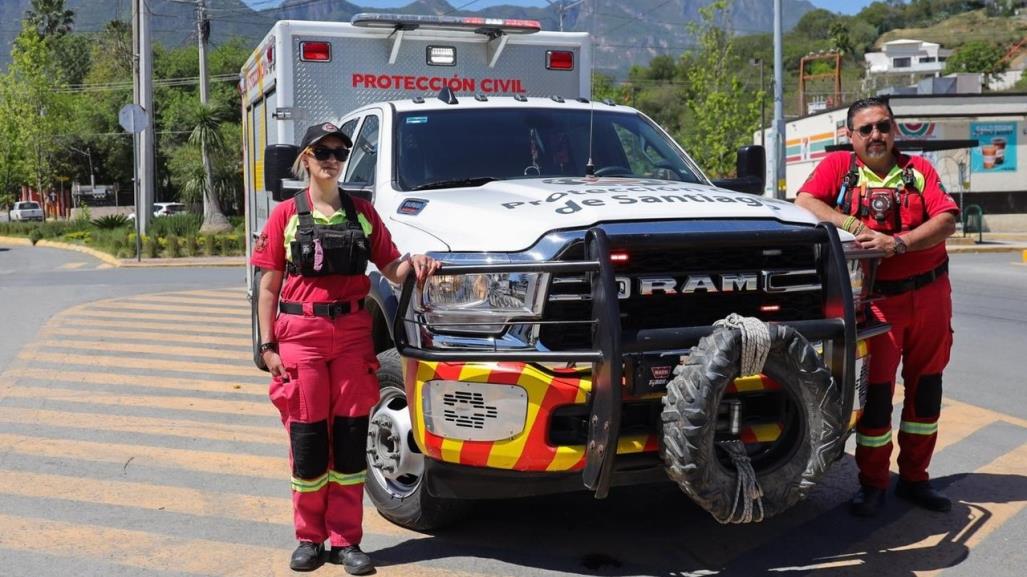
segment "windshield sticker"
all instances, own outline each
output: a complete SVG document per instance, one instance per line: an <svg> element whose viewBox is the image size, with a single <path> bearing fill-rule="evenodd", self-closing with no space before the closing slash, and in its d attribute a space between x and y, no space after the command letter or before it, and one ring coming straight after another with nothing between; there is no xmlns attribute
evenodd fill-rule
<svg viewBox="0 0 1027 577"><path fill-rule="evenodd" d="M729 196L725 192L686 183L680 184L659 180L611 178L609 184L593 179L561 178L544 180L549 184L574 185L590 185L592 188L577 188L549 194L545 199L530 201L518 201L502 203L503 208L511 210L532 206L555 207L556 214L573 214L580 211L585 207L597 207L642 204L703 203L730 203L755 208L766 207L776 211L781 211L781 204L761 197L733 193Z"/></svg>
<svg viewBox="0 0 1027 577"><path fill-rule="evenodd" d="M415 117L407 117L405 122L408 124L428 124L428 116L417 116Z"/></svg>

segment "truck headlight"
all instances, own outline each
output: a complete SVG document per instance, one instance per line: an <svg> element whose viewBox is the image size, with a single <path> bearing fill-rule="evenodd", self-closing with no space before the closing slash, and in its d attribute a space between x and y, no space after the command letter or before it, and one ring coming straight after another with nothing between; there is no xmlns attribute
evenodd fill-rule
<svg viewBox="0 0 1027 577"><path fill-rule="evenodd" d="M507 322L516 319L536 319L541 317L548 274L544 273L476 273L472 274L449 275L440 274L429 277L421 291L416 310L424 315L426 322L437 332L488 334L498 334L504 331Z"/></svg>

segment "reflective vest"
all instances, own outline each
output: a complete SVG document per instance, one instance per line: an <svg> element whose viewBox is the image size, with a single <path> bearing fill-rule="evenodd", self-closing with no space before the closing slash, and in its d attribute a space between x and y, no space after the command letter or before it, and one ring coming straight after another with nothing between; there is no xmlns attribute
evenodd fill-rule
<svg viewBox="0 0 1027 577"><path fill-rule="evenodd" d="M298 227L294 237L289 244L289 257L287 268L288 274L309 277L336 275L365 275L370 256L370 244L352 200L349 195L340 190L340 200L346 216L345 223L317 224L311 214L311 209L306 190L294 196L298 221Z"/></svg>
<svg viewBox="0 0 1027 577"><path fill-rule="evenodd" d="M926 204L922 194L925 182L925 176L914 169L909 161L904 167L893 166L889 174L882 179L869 168L859 166L854 152L850 158L850 169L843 179L837 202L843 213L856 216L869 228L884 233L891 234L914 229L928 219Z"/></svg>

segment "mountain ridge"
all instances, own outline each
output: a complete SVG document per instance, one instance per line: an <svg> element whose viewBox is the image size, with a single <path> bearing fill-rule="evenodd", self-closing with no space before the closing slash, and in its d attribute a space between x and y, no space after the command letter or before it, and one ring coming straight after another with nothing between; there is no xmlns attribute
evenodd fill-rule
<svg viewBox="0 0 1027 577"><path fill-rule="evenodd" d="M653 56L669 54L677 56L693 45L687 23L698 21L700 9L712 0L637 0L630 3L601 3L594 31L591 10L597 5L589 1L567 11L564 18L564 30L594 32L596 70L621 77L632 64L646 65ZM207 0L208 13L212 21L212 43L222 42L234 35L242 36L255 46L275 21L284 19L346 21L359 12L379 12L436 15L459 15L540 20L544 30L556 30L560 27L557 12L549 8L502 5L479 10L459 10L445 0L414 0L405 6L393 9L368 8L343 0L332 1L288 0L276 7L255 11L240 0ZM193 6L174 0L149 0L152 32L156 41L172 48L195 41L195 14ZM97 32L109 21L116 18L129 21L131 17L130 0L66 0L66 6L75 12L75 30L81 32ZM761 0L734 0L729 27L738 34L771 32L773 19L772 3ZM0 67L5 68L10 59L10 44L18 33L20 21L32 0L0 0ZM789 30L806 12L815 8L808 0L784 0L784 27Z"/></svg>

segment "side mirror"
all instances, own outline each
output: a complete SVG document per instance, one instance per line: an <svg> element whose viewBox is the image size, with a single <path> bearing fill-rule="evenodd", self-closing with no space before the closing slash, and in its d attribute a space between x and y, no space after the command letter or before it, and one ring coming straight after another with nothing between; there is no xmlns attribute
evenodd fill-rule
<svg viewBox="0 0 1027 577"><path fill-rule="evenodd" d="M273 200L279 202L287 199L288 197L283 186L283 179L288 179L292 177L291 168L299 153L299 149L296 145L280 144L266 146L264 154L264 189L271 193Z"/></svg>
<svg viewBox="0 0 1027 577"><path fill-rule="evenodd" d="M749 145L738 148L736 171L737 175L735 178L714 180L713 184L721 188L760 195L764 193L766 162L765 151L764 147L757 145Z"/></svg>

